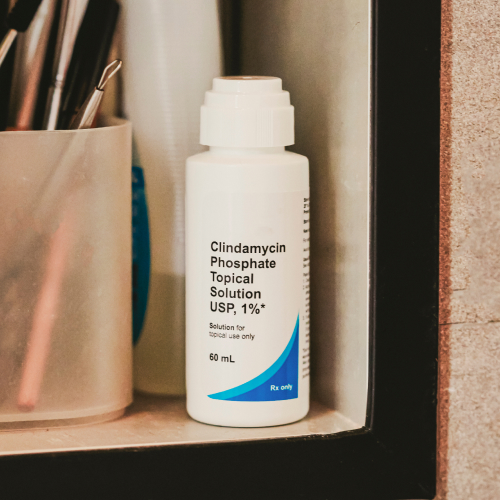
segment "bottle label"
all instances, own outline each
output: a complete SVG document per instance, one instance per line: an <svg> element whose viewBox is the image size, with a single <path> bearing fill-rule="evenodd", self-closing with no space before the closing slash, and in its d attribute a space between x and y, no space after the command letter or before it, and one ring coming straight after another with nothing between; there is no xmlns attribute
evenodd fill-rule
<svg viewBox="0 0 500 500"><path fill-rule="evenodd" d="M309 192L231 194L225 193L210 194L204 202L203 225L199 240L201 248L197 255L202 260L197 267L202 275L197 277L198 289L196 309L189 312L197 315L196 349L203 376L201 382L206 396L214 400L237 401L277 401L299 398L303 384L308 384L309 366Z"/></svg>

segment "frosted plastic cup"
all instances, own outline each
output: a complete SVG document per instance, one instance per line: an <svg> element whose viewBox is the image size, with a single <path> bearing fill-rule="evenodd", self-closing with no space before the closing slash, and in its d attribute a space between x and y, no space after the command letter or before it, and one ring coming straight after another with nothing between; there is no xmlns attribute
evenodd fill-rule
<svg viewBox="0 0 500 500"><path fill-rule="evenodd" d="M125 120L107 119L103 127L89 130L0 132L0 428L70 425L110 419L121 414L132 399L131 290L131 124Z"/></svg>

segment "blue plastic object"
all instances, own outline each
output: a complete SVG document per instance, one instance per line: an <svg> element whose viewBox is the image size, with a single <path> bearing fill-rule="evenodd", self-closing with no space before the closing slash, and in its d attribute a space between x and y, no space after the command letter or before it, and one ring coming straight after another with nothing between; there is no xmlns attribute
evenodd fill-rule
<svg viewBox="0 0 500 500"><path fill-rule="evenodd" d="M138 166L132 166L132 300L133 322L133 343L136 344L140 337L144 322L147 306L149 288L150 270L150 241L147 202L146 201L144 174L142 168Z"/></svg>

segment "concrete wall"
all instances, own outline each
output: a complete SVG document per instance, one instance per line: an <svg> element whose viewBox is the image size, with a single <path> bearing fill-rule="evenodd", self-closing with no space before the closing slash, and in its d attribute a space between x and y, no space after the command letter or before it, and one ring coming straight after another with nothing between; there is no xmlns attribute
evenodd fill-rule
<svg viewBox="0 0 500 500"><path fill-rule="evenodd" d="M441 313L438 474L438 498L450 500L500 500L500 136L500 2L496 0L443 0L442 86L441 273Z"/></svg>

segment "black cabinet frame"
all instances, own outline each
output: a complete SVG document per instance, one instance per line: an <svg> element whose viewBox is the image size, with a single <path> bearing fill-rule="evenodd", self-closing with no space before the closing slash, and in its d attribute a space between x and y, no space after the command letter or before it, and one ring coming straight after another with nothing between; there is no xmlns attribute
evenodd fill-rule
<svg viewBox="0 0 500 500"><path fill-rule="evenodd" d="M223 498L386 499L433 498L435 493L436 467L436 414L438 303L439 142L440 132L439 76L441 1L373 0L373 54L372 147L373 191L371 312L371 357L369 402L365 428L330 435L256 441L28 455L1 457L0 462L0 486L3 498L35 498L50 495L54 498Z"/></svg>

